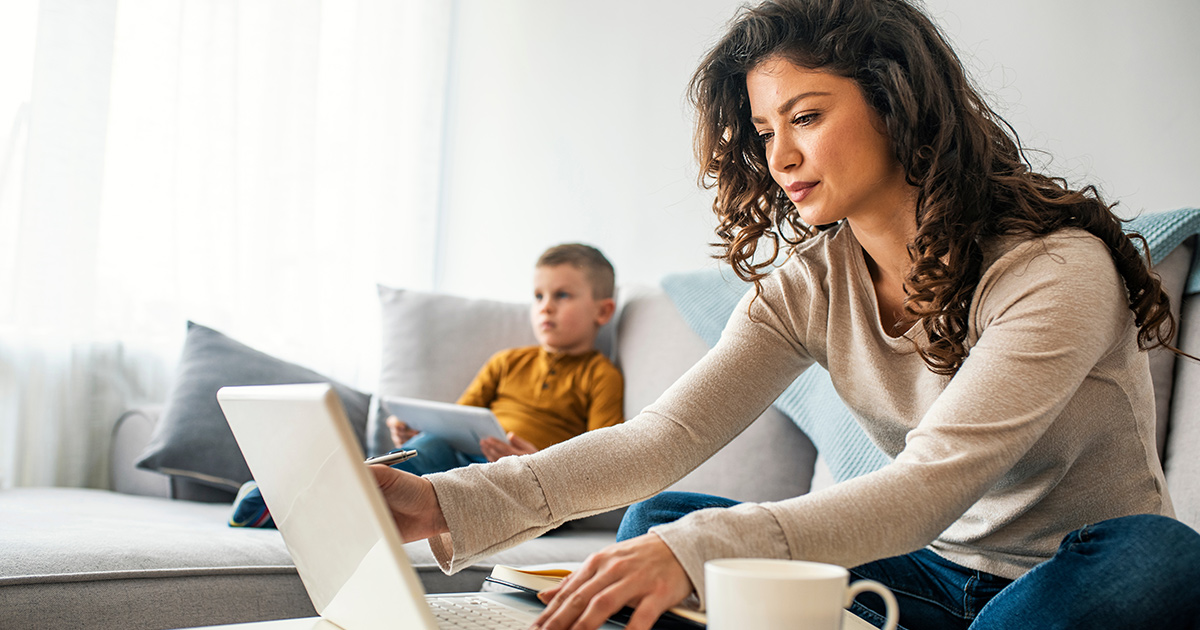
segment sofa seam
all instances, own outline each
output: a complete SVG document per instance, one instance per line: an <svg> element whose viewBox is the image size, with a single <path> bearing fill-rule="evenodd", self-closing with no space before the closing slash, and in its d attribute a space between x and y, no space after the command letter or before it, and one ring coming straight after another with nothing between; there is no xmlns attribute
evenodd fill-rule
<svg viewBox="0 0 1200 630"><path fill-rule="evenodd" d="M0 587L31 584L98 582L119 580L176 578L221 576L266 575L280 574L287 575L297 575L296 567L292 566L249 565L249 566L173 569L127 570L69 573L46 575L27 575L0 577Z"/></svg>

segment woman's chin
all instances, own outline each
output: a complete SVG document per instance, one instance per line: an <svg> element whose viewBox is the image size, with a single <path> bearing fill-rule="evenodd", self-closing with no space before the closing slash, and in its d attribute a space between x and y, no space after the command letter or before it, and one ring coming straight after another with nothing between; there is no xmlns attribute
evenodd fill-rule
<svg viewBox="0 0 1200 630"><path fill-rule="evenodd" d="M803 207L797 206L797 211L800 218L807 226L818 226L836 223L845 217L832 213L826 212L805 203Z"/></svg>

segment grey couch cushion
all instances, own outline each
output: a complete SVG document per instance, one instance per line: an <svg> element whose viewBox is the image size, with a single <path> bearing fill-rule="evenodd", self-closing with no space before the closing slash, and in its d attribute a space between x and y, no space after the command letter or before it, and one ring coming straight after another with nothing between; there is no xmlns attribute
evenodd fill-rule
<svg viewBox="0 0 1200 630"><path fill-rule="evenodd" d="M1165 448L1169 424L1176 369L1176 355L1168 350L1161 348L1150 350L1150 363L1156 403L1156 444L1160 460L1165 461ZM1179 246L1153 268L1159 274L1164 288L1171 300L1171 312L1181 326L1181 306L1185 287L1192 262L1194 246L1193 240L1189 240Z"/></svg>
<svg viewBox="0 0 1200 630"><path fill-rule="evenodd" d="M406 396L448 402L456 401L491 354L506 348L535 345L537 341L532 330L527 306L515 303L470 299L442 294L403 290L378 286L381 310L382 362L377 395L382 396ZM395 448L381 417L373 415L368 428L368 449L372 455Z"/></svg>
<svg viewBox="0 0 1200 630"><path fill-rule="evenodd" d="M775 501L805 494L809 489L816 453L811 441L791 421L772 407L760 416L751 426L724 448L671 488L675 490L708 493L743 501ZM631 418L656 399L707 352L708 346L688 325L665 293L655 288L630 289L618 334L619 356L626 383L625 414ZM772 453L769 466L762 464L762 453Z"/></svg>
<svg viewBox="0 0 1200 630"><path fill-rule="evenodd" d="M1197 452L1200 448L1200 363L1183 357L1175 360L1175 384L1171 401L1170 423L1166 438L1164 468L1168 486L1178 519L1200 531L1200 457ZM1200 294L1193 294L1183 301L1180 335L1177 344L1184 352L1200 357Z"/></svg>
<svg viewBox="0 0 1200 630"><path fill-rule="evenodd" d="M538 344L532 329L528 304L466 298L444 294L396 289L380 285L378 289L381 307L382 363L377 394L383 396L405 396L448 402L456 401L490 356L501 350ZM373 414L368 429L368 447L372 455L394 448L381 417ZM615 361L616 321L621 317L619 313L599 331L595 347Z"/></svg>
<svg viewBox="0 0 1200 630"><path fill-rule="evenodd" d="M189 322L187 336L171 390L162 415L154 430L151 441L137 463L138 467L182 477L223 490L217 499L232 500L232 495L251 475L217 402L215 393L222 386L326 382L333 384L361 443L365 436L370 396L331 380L311 370L273 357L244 345L212 329Z"/></svg>
<svg viewBox="0 0 1200 630"><path fill-rule="evenodd" d="M448 295L390 288L380 285L378 289L381 307L382 353L383 358L377 396L404 396L452 402L458 398L490 356L499 350L538 344L532 329L528 304L472 299ZM373 402L367 430L367 451L373 455L385 452L394 447L377 400ZM623 511L615 511L575 521L570 527L577 529L615 530ZM621 310L619 306L617 315L599 331L596 348L614 361L617 349L615 337Z"/></svg>

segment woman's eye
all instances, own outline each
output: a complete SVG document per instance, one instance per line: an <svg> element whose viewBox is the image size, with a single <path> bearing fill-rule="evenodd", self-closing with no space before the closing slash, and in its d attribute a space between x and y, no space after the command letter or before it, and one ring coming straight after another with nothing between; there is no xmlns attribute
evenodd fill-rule
<svg viewBox="0 0 1200 630"><path fill-rule="evenodd" d="M764 144L773 138L774 134L773 132L766 132L758 134L759 141Z"/></svg>
<svg viewBox="0 0 1200 630"><path fill-rule="evenodd" d="M801 126L807 126L813 122L818 118L819 114L815 113L800 114L793 120L793 124Z"/></svg>

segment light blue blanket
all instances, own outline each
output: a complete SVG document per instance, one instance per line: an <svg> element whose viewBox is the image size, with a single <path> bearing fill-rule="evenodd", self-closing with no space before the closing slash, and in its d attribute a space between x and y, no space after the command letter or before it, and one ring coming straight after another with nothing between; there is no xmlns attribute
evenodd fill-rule
<svg viewBox="0 0 1200 630"><path fill-rule="evenodd" d="M775 407L794 421L812 441L824 458L835 480L841 481L878 469L890 461L869 439L835 392L828 373L819 366L813 366L793 382L775 402ZM663 279L662 286L693 330L711 346L715 344L737 303L750 287L726 268L669 275ZM1145 214L1127 224L1126 230L1140 232L1148 241L1152 261L1156 264L1187 238L1200 232L1200 209L1183 209L1174 211ZM1188 294L1200 292L1200 265L1193 264L1187 290Z"/></svg>

